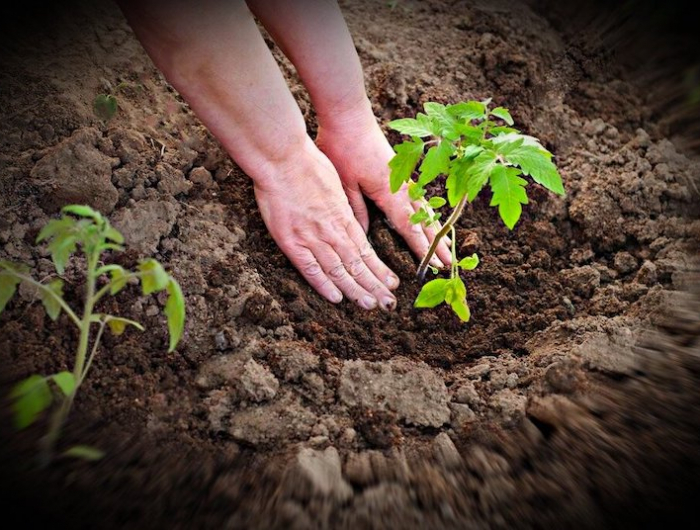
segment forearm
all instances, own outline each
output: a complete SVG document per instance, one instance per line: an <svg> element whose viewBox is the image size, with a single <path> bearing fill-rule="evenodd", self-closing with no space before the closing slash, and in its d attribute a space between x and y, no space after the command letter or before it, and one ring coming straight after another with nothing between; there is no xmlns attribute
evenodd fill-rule
<svg viewBox="0 0 700 530"><path fill-rule="evenodd" d="M366 93L362 68L346 23L335 0L247 0L248 5L296 68L311 97L320 126L329 128L349 117L372 118L372 112Z"/></svg>
<svg viewBox="0 0 700 530"><path fill-rule="evenodd" d="M276 178L275 166L309 143L303 118L276 63L259 32L252 15L243 0L209 0L200 2L156 0L117 0L138 38L155 64L244 171L256 180L256 184L265 185L267 180Z"/></svg>

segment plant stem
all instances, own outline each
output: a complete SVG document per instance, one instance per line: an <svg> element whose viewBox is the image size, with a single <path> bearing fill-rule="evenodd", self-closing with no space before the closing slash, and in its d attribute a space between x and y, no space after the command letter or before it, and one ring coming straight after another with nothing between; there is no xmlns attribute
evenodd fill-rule
<svg viewBox="0 0 700 530"><path fill-rule="evenodd" d="M442 239L452 228L461 215L467 200L467 195L465 195L458 203L451 214L445 222L442 228L436 235L425 256L418 267L417 274L420 281L423 281L430 261ZM453 261L456 260L454 250L453 252ZM453 236L452 240L454 246L455 237Z"/></svg>
<svg viewBox="0 0 700 530"><path fill-rule="evenodd" d="M71 410L75 396L84 377L84 369L89 343L91 319L95 303L95 285L96 279L95 272L99 257L98 253L94 252L87 256L88 265L87 270L87 290L82 318L79 322L80 335L73 373L75 385L71 393L64 397L60 406L51 417L49 430L45 437L41 459L41 464L46 465L51 461L56 443L64 423Z"/></svg>
<svg viewBox="0 0 700 530"><path fill-rule="evenodd" d="M452 257L451 272L451 278L455 278L458 273L457 257L456 250L456 231L453 224L450 228L451 228L451 253Z"/></svg>

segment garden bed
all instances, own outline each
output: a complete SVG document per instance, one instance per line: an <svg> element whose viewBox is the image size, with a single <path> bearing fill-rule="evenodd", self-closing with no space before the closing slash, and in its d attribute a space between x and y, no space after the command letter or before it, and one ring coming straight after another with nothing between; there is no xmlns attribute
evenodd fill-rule
<svg viewBox="0 0 700 530"><path fill-rule="evenodd" d="M101 210L125 234L129 250L117 258L126 267L149 255L158 258L181 283L189 306L185 337L175 352L169 354L160 301L127 289L109 302L108 311L143 322L148 331L107 338L78 399L62 443L89 443L107 452L99 463L60 460L46 472L29 467L43 425L14 434L5 405L2 409L2 494L18 511L75 528L308 528L433 528L608 527L646 523L687 509L698 484L700 299L697 294L698 162L666 138L641 87L634 85L612 53L578 44L531 7L519 2L376 2L368 0L341 3L361 58L374 111L383 126L394 118L414 116L426 100L446 103L491 97L554 153L568 193L564 199L535 189L514 232L505 229L483 195L464 213L457 228L458 246L480 255L481 266L465 275L473 319L465 326L446 308L414 310L416 259L375 209L369 235L380 257L402 278L396 312L365 312L346 302L332 307L311 290L272 241L257 210L251 184L152 66L114 5L82 7L52 25L39 17L9 44L0 64L0 192L0 258L30 263L42 279L52 271L47 252L33 243L38 231L64 203L86 203ZM0 317L0 389L5 396L14 382L30 374L70 369L76 336L63 317L52 323L29 292L21 292ZM91 106L95 95L112 91L120 104L116 116L106 124L96 119ZM275 48L312 133L316 126L310 103L290 66ZM76 266L65 273L68 302L79 301L82 279Z"/></svg>

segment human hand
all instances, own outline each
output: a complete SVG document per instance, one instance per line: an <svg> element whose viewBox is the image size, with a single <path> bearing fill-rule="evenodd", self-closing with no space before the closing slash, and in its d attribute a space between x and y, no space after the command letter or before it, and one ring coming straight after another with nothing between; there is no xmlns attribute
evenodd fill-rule
<svg viewBox="0 0 700 530"><path fill-rule="evenodd" d="M333 303L339 303L344 295L365 309L373 309L378 306L386 310L394 310L397 300L390 291L398 287L399 279L378 257L368 241L364 231L354 216L336 170L323 153L310 141L294 160L279 162L275 171L277 178L255 186L255 195L263 219L273 238L288 258L317 292Z"/></svg>
<svg viewBox="0 0 700 530"><path fill-rule="evenodd" d="M355 216L366 232L369 226L368 212L363 195L369 197L385 214L389 222L404 239L414 253L420 258L425 256L440 227L435 225L429 227L410 224L409 217L420 208L422 204L410 200L405 184L397 193L392 194L389 187L389 162L395 154L371 112L365 111L333 116L333 122L326 126L319 126L316 143L332 162L339 174ZM451 253L448 239L444 237L431 261L431 265L439 268L451 264Z"/></svg>

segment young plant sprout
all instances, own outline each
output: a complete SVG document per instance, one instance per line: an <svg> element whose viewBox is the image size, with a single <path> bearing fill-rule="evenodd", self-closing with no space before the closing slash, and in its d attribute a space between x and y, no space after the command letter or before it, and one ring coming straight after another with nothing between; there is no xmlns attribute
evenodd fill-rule
<svg viewBox="0 0 700 530"><path fill-rule="evenodd" d="M10 394L13 403L14 421L17 428L22 429L34 423L42 412L51 406L55 399L59 401L50 418L48 431L42 442L41 462L45 465L51 460L56 442L73 403L78 390L84 381L99 347L99 344L106 327L115 335L121 335L129 325L143 331L141 324L130 319L94 312L96 306L106 295L115 295L123 289L130 280L140 281L144 296L165 290L168 294L164 310L170 334L169 351L173 351L182 336L185 317L185 302L180 286L155 259L142 260L133 273L115 264L103 264L100 259L105 250L123 251L124 238L100 213L87 206L71 205L63 208L61 218L49 221L38 234L37 243L48 240L48 248L58 275L62 275L71 257L80 247L85 258L85 277L86 281L84 303L81 315L74 311L63 298L63 280L57 277L44 284L33 279L25 265L0 260L0 312L2 312L20 283L26 283L36 290L49 317L55 322L63 311L80 332L72 372L64 371L49 376L33 375L15 385ZM91 459L99 458L101 452L88 446L75 446L63 454ZM107 281L100 287L97 281L102 277Z"/></svg>
<svg viewBox="0 0 700 530"><path fill-rule="evenodd" d="M412 138L394 147L396 154L389 164L391 192L397 193L407 182L410 199L423 203L421 207L410 219L411 223L436 226L438 233L418 268L418 277L422 281L440 241L449 234L451 240L452 265L449 279L436 278L424 285L414 303L415 307L432 308L445 301L464 323L470 319L470 312L466 299L466 288L459 274L459 269L472 270L480 263L477 254L457 260L455 224L463 212L466 204L472 202L488 183L492 193L490 206L497 206L501 219L512 230L522 214L522 205L528 203L526 188L528 181L522 176L529 176L537 183L559 195L565 194L560 174L552 161L552 154L534 137L522 134L512 127L513 120L508 110L501 107L490 109L491 99L483 101L468 101L450 105L428 102L424 106L425 113L418 113L416 117L394 120L388 124L391 128ZM446 197L435 196L426 201L426 187L440 175L446 175ZM448 205L454 209L440 228L441 213L433 211ZM412 176L421 160L416 180Z"/></svg>

